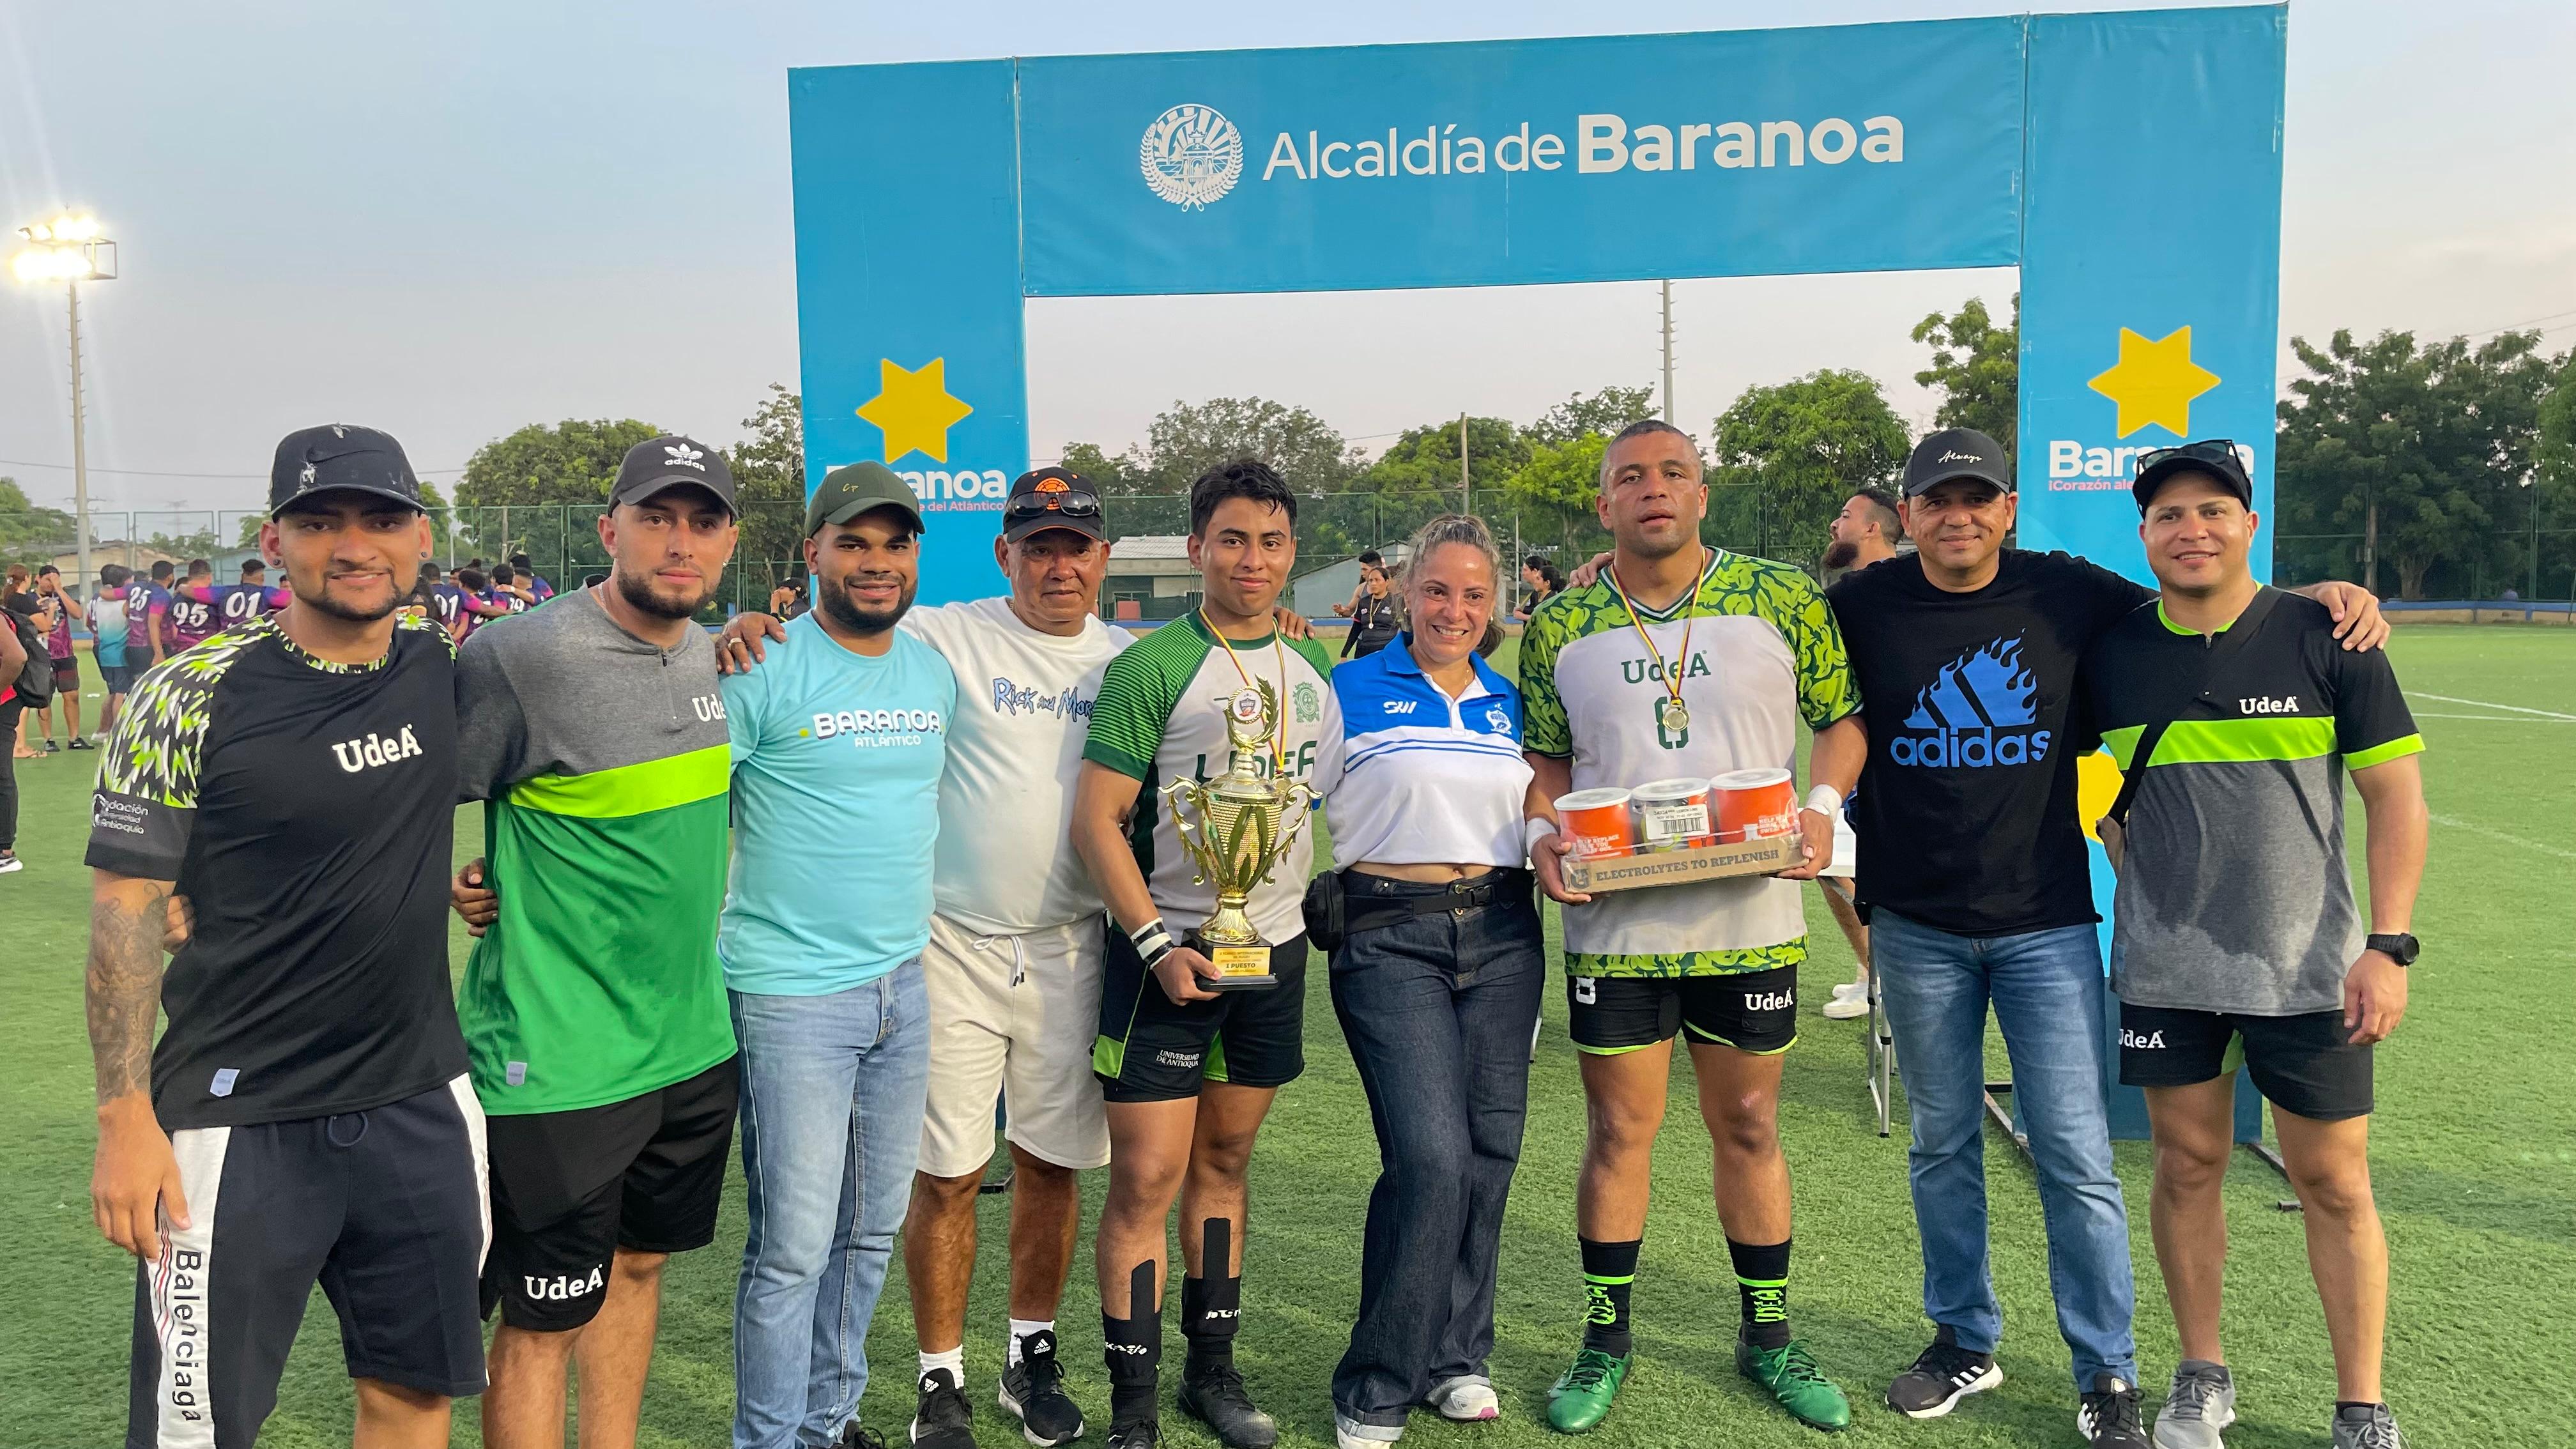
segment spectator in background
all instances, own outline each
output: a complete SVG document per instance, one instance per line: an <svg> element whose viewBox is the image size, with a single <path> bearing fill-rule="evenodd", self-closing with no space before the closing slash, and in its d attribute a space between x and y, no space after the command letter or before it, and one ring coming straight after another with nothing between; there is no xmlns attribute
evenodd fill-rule
<svg viewBox="0 0 2576 1449"><path fill-rule="evenodd" d="M123 565L110 564L101 567L98 586L85 614L94 642L93 657L100 673L105 700L102 708L97 739L104 740L112 729L133 675L128 662L127 588L133 573Z"/></svg>
<svg viewBox="0 0 2576 1449"><path fill-rule="evenodd" d="M1857 489L1829 525L1829 545L1820 562L1830 581L1841 573L1861 568L1896 555L1904 535L1896 496L1873 485Z"/></svg>
<svg viewBox="0 0 2576 1449"><path fill-rule="evenodd" d="M768 613L783 620L792 619L807 611L810 606L807 599L807 582L801 565L792 569L787 577L770 591Z"/></svg>
<svg viewBox="0 0 2576 1449"><path fill-rule="evenodd" d="M1384 648L1401 633L1402 607L1382 560L1374 550L1360 556L1361 582L1348 608L1336 608L1354 621L1344 640L1342 658L1364 658Z"/></svg>
<svg viewBox="0 0 2576 1449"><path fill-rule="evenodd" d="M210 560L198 558L190 560L184 580L169 589L167 608L168 653L176 654L194 647L221 629Z"/></svg>
<svg viewBox="0 0 2576 1449"><path fill-rule="evenodd" d="M0 612L0 734L15 738L23 706L14 687L28 659L23 642L5 614ZM14 757L0 758L0 874L14 873L22 868L14 852L17 799Z"/></svg>
<svg viewBox="0 0 2576 1449"><path fill-rule="evenodd" d="M1548 599L1565 587L1565 579L1555 563L1544 555L1533 553L1526 557L1520 569L1520 577L1527 591L1521 605L1515 612L1518 618L1526 620Z"/></svg>
<svg viewBox="0 0 2576 1449"><path fill-rule="evenodd" d="M175 568L170 560L154 560L144 583L129 586L128 611L128 667L137 675L177 651L171 640L167 615L172 600L170 590L175 581Z"/></svg>
<svg viewBox="0 0 2576 1449"><path fill-rule="evenodd" d="M537 600L514 566L504 563L494 566L491 572L491 588L487 596L488 600L499 607L503 615L522 613L533 606Z"/></svg>
<svg viewBox="0 0 2576 1449"><path fill-rule="evenodd" d="M541 604L554 596L555 591L551 584L534 572L529 555L524 552L515 552L509 556L508 562L525 586L531 605Z"/></svg>
<svg viewBox="0 0 2576 1449"><path fill-rule="evenodd" d="M50 563L39 566L35 576L36 594L45 615L41 621L54 676L54 690L64 716L68 749L77 750L92 748L80 729L80 675L72 638L73 601L62 587L59 568ZM54 705L51 701L38 713L44 752L53 753L52 728Z"/></svg>
<svg viewBox="0 0 2576 1449"><path fill-rule="evenodd" d="M22 564L11 564L0 582L0 609L27 618L40 642L45 631L44 614L33 592L29 570ZM28 742L24 701L18 699L18 707L10 711L7 723L13 759L41 758L45 752L36 749ZM1 682L14 682L17 672L13 670ZM14 629L8 620L0 620L0 629Z"/></svg>

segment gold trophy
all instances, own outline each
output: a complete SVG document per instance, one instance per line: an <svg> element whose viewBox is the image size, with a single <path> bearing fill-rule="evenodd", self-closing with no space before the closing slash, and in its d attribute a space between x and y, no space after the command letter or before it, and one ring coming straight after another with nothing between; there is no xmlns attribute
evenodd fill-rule
<svg viewBox="0 0 2576 1449"><path fill-rule="evenodd" d="M1162 788L1178 837L1196 869L1194 882L1216 884L1216 911L1188 937L1216 968L1218 975L1201 981L1203 988L1216 991L1267 988L1277 985L1269 948L1245 914L1246 899L1257 886L1269 880L1312 811L1315 796L1309 787L1262 768L1271 751L1281 704L1269 681L1216 701L1223 712L1229 743L1229 764L1223 773L1207 780L1174 779Z"/></svg>

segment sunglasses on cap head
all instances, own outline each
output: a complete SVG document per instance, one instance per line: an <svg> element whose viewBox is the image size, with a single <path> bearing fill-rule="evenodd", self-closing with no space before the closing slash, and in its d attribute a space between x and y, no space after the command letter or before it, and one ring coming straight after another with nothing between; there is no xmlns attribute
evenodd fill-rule
<svg viewBox="0 0 2576 1449"><path fill-rule="evenodd" d="M1065 492L1041 494L1025 494L1009 503L1006 515L1010 520L1042 516L1051 513L1071 517L1097 517L1103 512L1097 497L1082 493Z"/></svg>
<svg viewBox="0 0 2576 1449"><path fill-rule="evenodd" d="M2178 446L2144 451L2135 456L2135 469L2142 473L2173 460L2178 460L2224 467L2234 474L2241 475L2246 471L2244 461L2235 441L2224 439L2209 439L2186 443Z"/></svg>

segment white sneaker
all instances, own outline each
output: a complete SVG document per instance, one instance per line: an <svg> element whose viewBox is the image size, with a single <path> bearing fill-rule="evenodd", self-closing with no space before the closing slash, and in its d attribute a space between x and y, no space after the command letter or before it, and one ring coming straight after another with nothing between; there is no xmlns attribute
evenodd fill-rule
<svg viewBox="0 0 2576 1449"><path fill-rule="evenodd" d="M1849 1020L1865 1017L1870 1012L1866 996L1853 997L1837 996L1821 1007L1821 1014L1829 1020Z"/></svg>
<svg viewBox="0 0 2576 1449"><path fill-rule="evenodd" d="M1835 999L1866 999L1868 984L1866 976L1851 981L1835 984L1831 989L1831 996Z"/></svg>
<svg viewBox="0 0 2576 1449"><path fill-rule="evenodd" d="M1491 1383L1479 1377L1459 1377L1434 1386L1428 1396L1428 1402L1446 1419L1462 1422L1493 1420L1499 1417L1499 1398Z"/></svg>
<svg viewBox="0 0 2576 1449"><path fill-rule="evenodd" d="M12 873L21 870L23 862L12 852L0 852L0 874Z"/></svg>

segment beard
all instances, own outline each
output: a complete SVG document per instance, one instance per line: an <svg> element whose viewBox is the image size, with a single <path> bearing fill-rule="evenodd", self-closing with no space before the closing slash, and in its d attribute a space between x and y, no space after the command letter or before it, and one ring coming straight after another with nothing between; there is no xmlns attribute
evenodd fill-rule
<svg viewBox="0 0 2576 1449"><path fill-rule="evenodd" d="M851 598L850 585L856 579L852 578L831 583L818 594L822 609L832 622L847 632L862 636L879 634L894 627L914 603L917 593L917 582L904 584L894 605L888 610L873 610L862 607Z"/></svg>
<svg viewBox="0 0 2576 1449"><path fill-rule="evenodd" d="M676 600L657 593L649 576L638 577L612 571L612 582L625 602L643 614L668 620L684 620L694 617L714 596L717 585L711 581L694 599Z"/></svg>
<svg viewBox="0 0 2576 1449"><path fill-rule="evenodd" d="M1830 569L1847 569L1856 561L1859 549L1856 543L1838 540L1831 543L1822 556L1823 567Z"/></svg>
<svg viewBox="0 0 2576 1449"><path fill-rule="evenodd" d="M334 593L327 575L318 589L310 593L298 588L291 574L288 579L289 591L297 602L328 616L352 623L371 623L384 619L410 600L412 590L394 591L389 582L383 602L373 605L362 605Z"/></svg>

